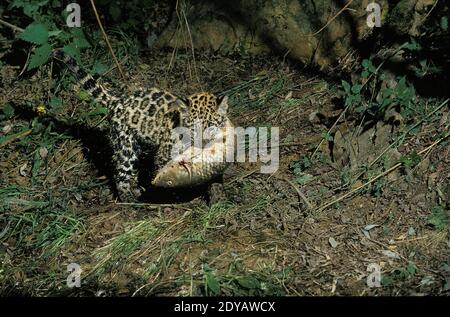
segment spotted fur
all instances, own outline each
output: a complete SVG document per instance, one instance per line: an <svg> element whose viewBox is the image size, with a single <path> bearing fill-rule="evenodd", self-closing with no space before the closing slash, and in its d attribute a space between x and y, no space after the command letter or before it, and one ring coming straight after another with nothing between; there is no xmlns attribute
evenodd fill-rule
<svg viewBox="0 0 450 317"><path fill-rule="evenodd" d="M75 76L81 89L86 91L98 102L104 105L108 110L108 138L114 152L113 161L115 168L115 181L119 196L122 201L135 200L141 193L137 179L138 174L137 167L142 145L149 145L156 149L155 163L156 169L160 168L171 159L170 155L173 144L171 136L173 127L184 127L193 128L195 122L201 122L205 127L212 126L221 126L226 122L227 97L219 98L209 93L202 93L194 94L183 100L172 94L159 88L141 89L136 90L132 95L120 96L102 86L98 81L78 66L74 59L59 50L54 52L55 58L64 62Z"/></svg>

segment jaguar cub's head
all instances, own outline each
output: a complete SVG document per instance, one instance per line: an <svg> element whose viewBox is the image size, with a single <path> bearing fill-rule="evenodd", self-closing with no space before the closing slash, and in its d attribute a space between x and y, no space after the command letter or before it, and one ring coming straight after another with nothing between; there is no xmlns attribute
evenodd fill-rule
<svg viewBox="0 0 450 317"><path fill-rule="evenodd" d="M187 98L186 103L188 104L189 114L192 121L200 120L204 126L221 126L225 124L227 120L228 100L228 96L218 97L210 93L197 93L192 95Z"/></svg>

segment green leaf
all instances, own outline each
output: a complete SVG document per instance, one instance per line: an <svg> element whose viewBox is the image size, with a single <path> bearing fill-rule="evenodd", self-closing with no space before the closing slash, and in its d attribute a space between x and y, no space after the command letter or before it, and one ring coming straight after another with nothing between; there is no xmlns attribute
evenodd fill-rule
<svg viewBox="0 0 450 317"><path fill-rule="evenodd" d="M328 133L327 132L323 132L321 135L322 138L327 141L333 141L333 137Z"/></svg>
<svg viewBox="0 0 450 317"><path fill-rule="evenodd" d="M415 265L413 264L415 263L409 262L406 268L407 272L412 275L414 275L416 273L416 269L417 269Z"/></svg>
<svg viewBox="0 0 450 317"><path fill-rule="evenodd" d="M366 69L369 68L370 62L368 59L364 59L362 62L362 66Z"/></svg>
<svg viewBox="0 0 450 317"><path fill-rule="evenodd" d="M345 92L348 94L350 93L351 87L349 83L347 81L343 80L342 81L342 87L343 87Z"/></svg>
<svg viewBox="0 0 450 317"><path fill-rule="evenodd" d="M61 34L62 31L60 30L56 30L54 31L50 31L48 34L49 37L59 36L57 35Z"/></svg>
<svg viewBox="0 0 450 317"><path fill-rule="evenodd" d="M354 99L354 96L350 95L346 97L345 100L345 106L348 106L352 104Z"/></svg>
<svg viewBox="0 0 450 317"><path fill-rule="evenodd" d="M450 265L446 263L444 263L443 266L444 270L448 273L450 273Z"/></svg>
<svg viewBox="0 0 450 317"><path fill-rule="evenodd" d="M367 59L364 59L362 62L363 69L370 73L374 73L376 72L376 68L373 64L371 60Z"/></svg>
<svg viewBox="0 0 450 317"><path fill-rule="evenodd" d="M103 107L97 107L96 109L88 113L88 116L92 116L103 115L107 114L107 108Z"/></svg>
<svg viewBox="0 0 450 317"><path fill-rule="evenodd" d="M442 18L441 16L440 24L441 28L445 31L449 30L448 29L448 17L444 16Z"/></svg>
<svg viewBox="0 0 450 317"><path fill-rule="evenodd" d="M12 104L6 103L3 108L2 110L5 116L9 119L13 117L14 115L14 108L10 105Z"/></svg>
<svg viewBox="0 0 450 317"><path fill-rule="evenodd" d="M386 99L383 99L381 104L380 107L381 108L383 109L392 103L392 99L388 98L384 98Z"/></svg>
<svg viewBox="0 0 450 317"><path fill-rule="evenodd" d="M63 103L61 98L55 97L54 96L52 97L51 98L49 103L52 108L56 108L62 105L62 103Z"/></svg>
<svg viewBox="0 0 450 317"><path fill-rule="evenodd" d="M365 111L366 109L366 105L361 105L357 107L356 106L355 110L357 113L361 113Z"/></svg>
<svg viewBox="0 0 450 317"><path fill-rule="evenodd" d="M78 62L80 62L81 57L79 48L78 47L74 42L72 42L69 44L64 46L63 49L65 53L74 58Z"/></svg>
<svg viewBox="0 0 450 317"><path fill-rule="evenodd" d="M52 7L55 8L61 7L61 2L58 0L53 0L52 3Z"/></svg>
<svg viewBox="0 0 450 317"><path fill-rule="evenodd" d="M50 57L52 51L52 47L47 43L46 43L41 46L35 49L31 57L30 62L27 69L30 70L38 67L46 63Z"/></svg>
<svg viewBox="0 0 450 317"><path fill-rule="evenodd" d="M362 85L358 84L356 84L352 86L351 91L355 94L359 94L362 88Z"/></svg>
<svg viewBox="0 0 450 317"><path fill-rule="evenodd" d="M96 60L94 63L93 67L92 72L94 75L101 75L107 71L107 66L100 62Z"/></svg>
<svg viewBox="0 0 450 317"><path fill-rule="evenodd" d="M302 165L306 168L310 167L311 166L311 162L309 158L310 157L308 157L305 155L303 155L302 160Z"/></svg>
<svg viewBox="0 0 450 317"><path fill-rule="evenodd" d="M383 275L382 274L381 281L381 285L388 287L392 285L393 285L394 281L394 279L389 275L385 275L387 274Z"/></svg>
<svg viewBox="0 0 450 317"><path fill-rule="evenodd" d="M39 154L39 151L36 151L34 157L34 159L32 169L32 176L33 182L34 180L38 174L41 166L41 158Z"/></svg>
<svg viewBox="0 0 450 317"><path fill-rule="evenodd" d="M444 288L445 291L450 290L450 278L447 278L446 281Z"/></svg>
<svg viewBox="0 0 450 317"><path fill-rule="evenodd" d="M220 285L218 281L214 276L214 275L208 272L207 272L205 276L205 280L207 289L209 289L212 293L216 295L220 293Z"/></svg>
<svg viewBox="0 0 450 317"><path fill-rule="evenodd" d="M43 44L47 42L49 34L47 27L43 24L39 23L33 23L29 25L28 25L26 29L19 35L19 38L25 41L36 44Z"/></svg>
<svg viewBox="0 0 450 317"><path fill-rule="evenodd" d="M301 167L295 167L293 170L293 174L295 175L299 175L303 172L302 171Z"/></svg>
<svg viewBox="0 0 450 317"><path fill-rule="evenodd" d="M418 155L416 151L413 151L413 152L401 157L400 160L401 163L408 169L413 167L420 163L421 159L420 155Z"/></svg>
<svg viewBox="0 0 450 317"><path fill-rule="evenodd" d="M428 222L439 230L443 230L447 228L450 223L450 215L447 211L446 209L441 206L437 206L432 209L432 213L428 218Z"/></svg>
<svg viewBox="0 0 450 317"><path fill-rule="evenodd" d="M47 4L49 0L38 1L22 0L14 0L11 6L14 7L21 8L23 9L23 13L28 16L31 17L35 16L38 12L40 7L45 5Z"/></svg>
<svg viewBox="0 0 450 317"><path fill-rule="evenodd" d="M249 289L258 289L260 288L260 284L259 280L253 277L249 276L246 277L238 278L237 281L242 287Z"/></svg>
<svg viewBox="0 0 450 317"><path fill-rule="evenodd" d="M13 140L20 136L24 136L22 135L27 132L28 128L26 128L21 131L17 133L13 134L9 134L1 136L0 137L0 145L1 145L6 142L8 142L11 140ZM23 137L18 143L23 142L26 144L28 144L29 140L27 137Z"/></svg>
<svg viewBox="0 0 450 317"><path fill-rule="evenodd" d="M82 101L88 101L92 98L91 97L86 91L80 90L77 95L78 98Z"/></svg>
<svg viewBox="0 0 450 317"><path fill-rule="evenodd" d="M297 177L295 179L296 182L301 185L304 185L310 182L313 178L313 176L308 174L304 174L304 175Z"/></svg>
<svg viewBox="0 0 450 317"><path fill-rule="evenodd" d="M82 29L78 28L71 28L71 33L73 37L73 41L72 41L75 46L80 49L84 48L88 48L91 47L90 43L88 42Z"/></svg>
<svg viewBox="0 0 450 317"><path fill-rule="evenodd" d="M416 51L420 50L421 47L420 46L414 39L415 38L411 38L411 42L406 44L405 47L407 49L412 51Z"/></svg>

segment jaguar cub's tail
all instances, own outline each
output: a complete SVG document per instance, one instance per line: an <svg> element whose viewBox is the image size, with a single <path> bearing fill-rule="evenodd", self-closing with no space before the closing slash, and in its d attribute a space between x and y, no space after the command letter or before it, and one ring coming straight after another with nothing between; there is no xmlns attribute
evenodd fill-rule
<svg viewBox="0 0 450 317"><path fill-rule="evenodd" d="M79 87L87 92L98 102L108 106L114 100L118 98L114 96L104 87L92 76L83 69L77 64L76 60L67 54L61 49L56 49L58 50L53 51L53 57L58 60L62 61L70 70L76 78Z"/></svg>

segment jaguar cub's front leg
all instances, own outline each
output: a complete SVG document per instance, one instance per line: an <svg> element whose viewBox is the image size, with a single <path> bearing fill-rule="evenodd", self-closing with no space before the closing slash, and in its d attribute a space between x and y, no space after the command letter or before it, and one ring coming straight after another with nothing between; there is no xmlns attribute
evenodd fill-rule
<svg viewBox="0 0 450 317"><path fill-rule="evenodd" d="M138 172L137 165L140 152L140 148L137 140L134 136L123 131L112 133L111 143L114 151L113 160L115 167L115 182L120 201L125 202L129 202L136 201L141 194L141 190L138 184Z"/></svg>
<svg viewBox="0 0 450 317"><path fill-rule="evenodd" d="M156 171L157 171L161 168L172 159L173 159L172 154L173 143L172 140L172 130L168 129L162 133L160 139L160 143L157 151L155 155L155 163Z"/></svg>

